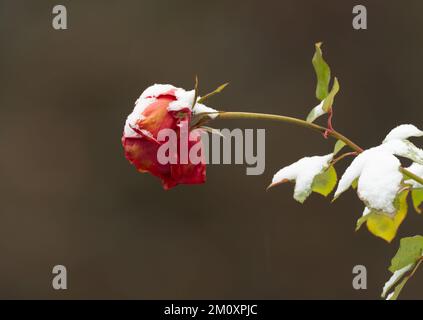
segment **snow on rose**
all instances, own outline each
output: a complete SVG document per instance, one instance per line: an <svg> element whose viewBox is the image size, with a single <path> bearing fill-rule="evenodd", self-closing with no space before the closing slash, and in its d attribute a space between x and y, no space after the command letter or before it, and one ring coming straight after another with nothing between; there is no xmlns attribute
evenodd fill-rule
<svg viewBox="0 0 423 320"><path fill-rule="evenodd" d="M414 144L408 139L423 137L423 131L411 124L398 125L390 131L380 145L365 150L333 127L335 97L340 91L340 84L336 77L332 78L329 66L323 58L321 43L317 43L312 61L317 80L316 97L319 101L318 105L311 110L305 120L288 116L260 113L216 111L202 104L204 98L221 91L224 86L201 98L198 95L197 81L195 90L188 91L169 85L155 85L146 89L137 102L133 111L126 120L122 141L126 157L140 172L148 172L160 178L166 190L180 184L197 184L205 182L208 156L204 151L209 145L209 141L203 133L215 131L204 124L214 119L244 119L267 120L289 123L319 132L325 138L333 137L336 141L333 147L322 156L307 156L277 171L272 180L270 188L288 182L295 183L293 198L302 203L315 192L326 197L335 190L334 200L352 187L364 205L364 210L356 224L356 231L365 223L372 234L388 242L392 242L408 213L408 199L410 195L416 213L421 213L423 201L423 150ZM384 287L382 296L391 299L396 299L405 284L423 261L423 236L417 236L409 238L404 238L389 270L394 274ZM353 159L338 181L337 164L350 158ZM314 122L327 115L326 123L322 126ZM257 145L257 159L265 151ZM412 164L405 167L403 163L404 158ZM342 151L347 147L352 150L348 152ZM264 169L263 164L258 172L262 173ZM237 163L240 158L236 151ZM247 149L252 150L251 143ZM285 141L281 140L281 148Z"/></svg>

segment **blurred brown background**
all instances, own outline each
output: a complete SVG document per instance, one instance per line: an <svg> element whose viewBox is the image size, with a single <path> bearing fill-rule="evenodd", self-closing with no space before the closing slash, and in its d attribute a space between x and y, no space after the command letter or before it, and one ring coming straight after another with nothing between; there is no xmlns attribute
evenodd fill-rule
<svg viewBox="0 0 423 320"><path fill-rule="evenodd" d="M265 193L265 188L276 170L306 155L330 153L334 142L301 128L264 122L239 121L215 122L217 127L266 128L266 170L263 176L246 176L244 165L208 166L208 183L200 186L180 186L165 193L156 178L138 173L124 159L120 140L124 121L143 89L153 83L170 83L191 89L194 73L199 75L203 93L226 81L232 82L225 92L209 102L210 106L226 110L258 111L304 117L316 102L314 95L315 80L311 64L315 41L324 41L324 51L335 75L339 77L342 89L336 100L335 126L366 148L379 143L390 129L399 124L411 122L422 128L423 2L418 0L396 1L263 1L25 1L0 1L0 298L119 298L152 299L156 298L311 299L376 299L390 274L387 269L401 237L422 233L423 218L411 211L391 246L370 235L365 228L355 234L355 223L364 208L351 190L332 205L324 198L314 195L302 206L292 200L292 186L285 185ZM68 291L54 291L51 286L52 266L63 263L68 269ZM52 7L63 3L68 9L68 31L56 31L51 27ZM352 7L363 3L368 9L368 31L355 31L352 27ZM368 268L368 291L355 291L352 286L352 269L359 263ZM423 298L423 269L404 289L402 298Z"/></svg>

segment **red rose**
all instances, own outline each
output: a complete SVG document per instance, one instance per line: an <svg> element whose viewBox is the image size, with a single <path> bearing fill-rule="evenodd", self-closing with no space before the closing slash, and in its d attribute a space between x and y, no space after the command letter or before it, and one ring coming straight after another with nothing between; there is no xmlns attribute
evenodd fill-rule
<svg viewBox="0 0 423 320"><path fill-rule="evenodd" d="M193 90L188 92L183 89L174 87L170 85L153 85L145 90L138 100L132 113L127 118L122 139L126 158L141 172L147 172L160 178L165 189L169 189L179 184L197 184L204 183L206 179L206 166L204 160L199 163L183 155L181 146L185 143L188 154L196 144L201 144L201 137L199 129L193 130L190 127L192 116L204 112L209 112L214 110L197 103L192 107L195 94ZM168 141L158 141L159 133L165 129L174 131L176 139L173 148L174 152L168 156L175 160L169 163L164 163L158 159L158 152L160 147Z"/></svg>

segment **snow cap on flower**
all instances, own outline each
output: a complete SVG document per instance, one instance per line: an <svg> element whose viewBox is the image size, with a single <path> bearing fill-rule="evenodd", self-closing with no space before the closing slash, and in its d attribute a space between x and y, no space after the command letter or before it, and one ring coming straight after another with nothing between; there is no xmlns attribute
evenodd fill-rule
<svg viewBox="0 0 423 320"><path fill-rule="evenodd" d="M146 89L137 101L133 110L126 120L122 140L126 158L141 172L147 172L160 178L166 190L180 184L196 184L205 182L206 174L206 167L204 161L192 163L190 159L181 161L180 149L177 149L183 139L189 139L186 143L188 155L192 149L197 150L198 144L202 148L200 129L191 129L191 122L193 117L199 118L206 117L213 118L206 112L215 112L215 110L198 103L194 103L195 91L189 91L166 84L156 84ZM170 143L174 146L173 150L180 150L168 155L175 162L163 163L158 159L158 152L165 143ZM175 132L176 141L169 142L161 141L158 137L160 132L165 129Z"/></svg>
<svg viewBox="0 0 423 320"><path fill-rule="evenodd" d="M195 90L187 91L182 88L178 88L169 84L155 84L145 89L136 102L133 111L127 118L124 129L124 137L139 137L139 134L134 131L131 127L136 126L137 121L143 118L143 113L148 106L157 101L157 98L162 97L169 96L173 97L172 101L168 104L167 110L177 112L188 108L192 113L192 115L201 115L202 113L209 118L213 118L218 115L212 113L217 111L216 110L208 107L203 104L197 103L193 106L193 102L195 94ZM202 97L198 97L197 100L201 98Z"/></svg>

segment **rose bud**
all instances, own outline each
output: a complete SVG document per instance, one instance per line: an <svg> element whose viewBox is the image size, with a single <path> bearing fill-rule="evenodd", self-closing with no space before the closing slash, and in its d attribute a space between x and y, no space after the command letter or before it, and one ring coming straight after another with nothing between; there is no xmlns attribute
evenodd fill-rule
<svg viewBox="0 0 423 320"><path fill-rule="evenodd" d="M160 178L165 189L169 189L179 184L200 184L206 181L206 167L202 150L201 136L202 128L194 129L194 125L200 123L208 118L212 118L217 115L208 113L217 111L197 102L194 105L195 91L189 91L169 85L162 85L156 84L146 89L136 102L134 110L127 118L122 139L125 155L129 162L135 166L139 172L151 174ZM194 148L201 149L201 161L195 161L190 155Z"/></svg>

